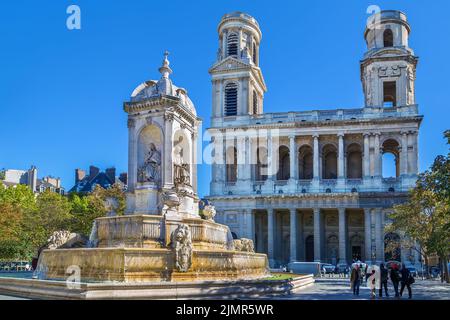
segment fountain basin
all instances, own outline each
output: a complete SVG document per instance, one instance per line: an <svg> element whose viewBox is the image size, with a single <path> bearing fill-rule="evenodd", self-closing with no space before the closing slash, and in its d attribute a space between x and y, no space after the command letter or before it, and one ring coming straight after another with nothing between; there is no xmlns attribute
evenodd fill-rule
<svg viewBox="0 0 450 320"><path fill-rule="evenodd" d="M124 282L173 281L214 280L227 279L253 279L268 275L268 265L266 255L254 253L222 250L193 250L192 265L188 272L178 272L175 267L175 259L173 250L168 249L126 248L93 248L89 249L68 249L44 250L41 255L39 265L40 279L66 280L73 271L73 266L80 268L80 281L87 282L119 281Z"/></svg>

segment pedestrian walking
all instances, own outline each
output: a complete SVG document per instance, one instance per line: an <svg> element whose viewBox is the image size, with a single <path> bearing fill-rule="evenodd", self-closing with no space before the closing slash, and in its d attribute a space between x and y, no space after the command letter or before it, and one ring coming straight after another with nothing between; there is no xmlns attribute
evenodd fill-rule
<svg viewBox="0 0 450 320"><path fill-rule="evenodd" d="M367 277L367 281L368 280L370 279L371 299L375 299L376 297L376 274L375 276L376 271L373 269L369 277Z"/></svg>
<svg viewBox="0 0 450 320"><path fill-rule="evenodd" d="M388 290L388 285L387 287L388 279L388 271L385 267L383 263L381 263L380 266L380 282L379 295L380 299L383 295L382 292L383 292L383 288L384 286L386 298L387 297L389 297Z"/></svg>
<svg viewBox="0 0 450 320"><path fill-rule="evenodd" d="M390 271L390 278L392 282L394 289L396 299L397 298L399 297L399 285L400 279L397 268L397 265L393 264Z"/></svg>
<svg viewBox="0 0 450 320"><path fill-rule="evenodd" d="M407 288L408 292L409 299L412 299L412 294L411 283L412 285L415 281L409 270L406 268L405 264L402 264L401 275L401 283L400 298L402 295L405 287Z"/></svg>
<svg viewBox="0 0 450 320"><path fill-rule="evenodd" d="M356 265L352 270L350 278L351 283L351 287L353 291L353 295L359 295L360 281L360 279L361 277L359 268L360 269L358 265Z"/></svg>

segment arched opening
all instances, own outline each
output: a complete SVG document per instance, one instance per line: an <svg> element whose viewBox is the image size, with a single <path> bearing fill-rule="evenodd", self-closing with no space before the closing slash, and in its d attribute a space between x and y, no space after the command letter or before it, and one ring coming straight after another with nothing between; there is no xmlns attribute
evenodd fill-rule
<svg viewBox="0 0 450 320"><path fill-rule="evenodd" d="M253 114L257 114L259 113L258 96L256 91L254 89L253 92Z"/></svg>
<svg viewBox="0 0 450 320"><path fill-rule="evenodd" d="M235 147L230 147L227 149L226 158L226 178L228 183L233 183L237 181L237 151Z"/></svg>
<svg viewBox="0 0 450 320"><path fill-rule="evenodd" d="M225 116L236 116L237 114L238 89L238 85L236 83L232 82L233 83L228 83L225 88L225 111L224 109Z"/></svg>
<svg viewBox="0 0 450 320"><path fill-rule="evenodd" d="M238 35L235 33L230 33L227 38L227 55L230 56L237 57L238 53Z"/></svg>
<svg viewBox="0 0 450 320"><path fill-rule="evenodd" d="M252 58L254 64L257 65L257 48L256 43L253 43Z"/></svg>
<svg viewBox="0 0 450 320"><path fill-rule="evenodd" d="M386 234L384 239L385 247L385 261L392 261L390 260L400 261L401 259L401 248L400 237L398 234L394 233L389 233L387 234Z"/></svg>
<svg viewBox="0 0 450 320"><path fill-rule="evenodd" d="M267 149L263 147L259 147L256 152L257 156L255 168L255 181L263 181L267 180L268 157Z"/></svg>
<svg viewBox="0 0 450 320"><path fill-rule="evenodd" d="M400 175L400 170L399 159L400 151L399 144L396 140L392 139L388 139L383 143L382 150L383 154L382 159L382 172L383 178L391 178L396 177L397 179Z"/></svg>
<svg viewBox="0 0 450 320"><path fill-rule="evenodd" d="M385 81L387 82L383 82L383 106L386 107L395 107L397 104L396 96L397 96L396 82L394 81Z"/></svg>
<svg viewBox="0 0 450 320"><path fill-rule="evenodd" d="M173 162L173 180L176 185L184 184L192 186L192 178L191 165L192 161L191 154L191 141L188 135L185 134L182 129L176 131L173 137L173 152L172 156Z"/></svg>
<svg viewBox="0 0 450 320"><path fill-rule="evenodd" d="M361 179L362 177L362 155L361 146L358 144L354 143L354 144L349 145L347 149L347 178L350 179Z"/></svg>
<svg viewBox="0 0 450 320"><path fill-rule="evenodd" d="M312 234L305 239L305 258L306 262L313 262L314 260L314 237Z"/></svg>
<svg viewBox="0 0 450 320"><path fill-rule="evenodd" d="M282 180L280 181L288 180L290 177L290 155L289 150L290 149L285 146L281 146L279 149L279 159L278 157L279 163L277 176L277 180Z"/></svg>
<svg viewBox="0 0 450 320"><path fill-rule="evenodd" d="M364 243L362 239L359 235L355 235L351 237L350 242L351 255L352 261L355 261L367 259L367 258L362 256L362 249L364 245Z"/></svg>
<svg viewBox="0 0 450 320"><path fill-rule="evenodd" d="M337 151L335 146L330 144L324 146L322 153L323 157L322 168L322 178L325 179L336 179L337 177Z"/></svg>
<svg viewBox="0 0 450 320"><path fill-rule="evenodd" d="M307 145L300 147L298 155L299 157L299 179L304 180L309 180L313 179L313 151L311 147Z"/></svg>
<svg viewBox="0 0 450 320"><path fill-rule="evenodd" d="M390 29L386 29L383 34L383 37L384 47L393 47L394 43L394 39L392 30Z"/></svg>
<svg viewBox="0 0 450 320"><path fill-rule="evenodd" d="M138 140L138 150L137 154L138 160L137 173L137 182L144 183L149 183L147 182L158 184L162 182L163 177L163 173L161 169L161 164L163 160L162 148L163 144L163 138L161 130L157 125L148 125L140 132Z"/></svg>
<svg viewBox="0 0 450 320"><path fill-rule="evenodd" d="M338 253L339 243L338 238L336 235L332 235L328 237L326 247L327 247L326 251L327 255L327 261L332 264L335 265L337 264Z"/></svg>

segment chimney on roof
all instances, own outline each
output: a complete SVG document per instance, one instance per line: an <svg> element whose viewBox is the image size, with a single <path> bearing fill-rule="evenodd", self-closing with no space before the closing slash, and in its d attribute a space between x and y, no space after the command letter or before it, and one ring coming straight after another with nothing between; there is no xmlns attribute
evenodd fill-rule
<svg viewBox="0 0 450 320"><path fill-rule="evenodd" d="M85 178L86 174L87 173L83 170L79 169L75 169L75 184L77 184L82 180Z"/></svg>
<svg viewBox="0 0 450 320"><path fill-rule="evenodd" d="M94 166L90 166L89 169L89 178L90 180L94 178L100 171L99 168L98 168Z"/></svg>
<svg viewBox="0 0 450 320"><path fill-rule="evenodd" d="M121 173L119 177L119 180L125 185L127 185L127 173Z"/></svg>
<svg viewBox="0 0 450 320"><path fill-rule="evenodd" d="M106 174L106 175L113 185L115 182L115 178L116 170L113 166L113 168L107 168L105 172Z"/></svg>

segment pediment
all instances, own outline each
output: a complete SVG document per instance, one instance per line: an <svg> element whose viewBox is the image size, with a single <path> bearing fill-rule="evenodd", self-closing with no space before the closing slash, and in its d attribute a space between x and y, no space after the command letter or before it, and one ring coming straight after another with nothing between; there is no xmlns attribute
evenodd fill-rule
<svg viewBox="0 0 450 320"><path fill-rule="evenodd" d="M253 67L249 64L247 64L242 61L237 59L230 56L212 66L209 70L209 73L213 73L217 72L233 70L242 69L250 69Z"/></svg>

